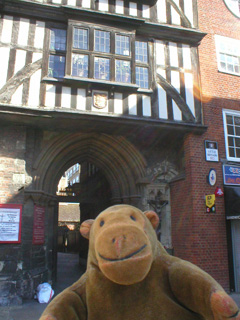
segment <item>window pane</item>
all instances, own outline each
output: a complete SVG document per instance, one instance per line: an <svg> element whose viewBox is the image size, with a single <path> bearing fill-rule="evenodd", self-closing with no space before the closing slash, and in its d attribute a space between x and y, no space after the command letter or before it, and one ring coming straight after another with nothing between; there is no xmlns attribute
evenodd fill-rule
<svg viewBox="0 0 240 320"><path fill-rule="evenodd" d="M131 70L130 61L118 60L116 60L115 63L115 78L117 82L131 83Z"/></svg>
<svg viewBox="0 0 240 320"><path fill-rule="evenodd" d="M49 58L48 75L48 76L53 77L60 78L64 77L65 73L65 57L63 56L54 55L50 55Z"/></svg>
<svg viewBox="0 0 240 320"><path fill-rule="evenodd" d="M234 146L234 141L233 137L228 137L228 145L230 146Z"/></svg>
<svg viewBox="0 0 240 320"><path fill-rule="evenodd" d="M148 61L147 44L148 43L144 42L136 41L135 44L135 55L136 61L139 61L147 63Z"/></svg>
<svg viewBox="0 0 240 320"><path fill-rule="evenodd" d="M236 147L240 147L240 139L239 138L235 138L235 145Z"/></svg>
<svg viewBox="0 0 240 320"><path fill-rule="evenodd" d="M240 136L240 127L235 127L235 134L236 136Z"/></svg>
<svg viewBox="0 0 240 320"><path fill-rule="evenodd" d="M235 152L234 148L229 147L229 156L231 157L235 157Z"/></svg>
<svg viewBox="0 0 240 320"><path fill-rule="evenodd" d="M53 50L66 50L66 30L58 29L54 29L56 28L52 29L51 28L50 39L50 49Z"/></svg>
<svg viewBox="0 0 240 320"><path fill-rule="evenodd" d="M110 59L95 57L94 60L94 78L97 79L109 80L110 78Z"/></svg>
<svg viewBox="0 0 240 320"><path fill-rule="evenodd" d="M234 71L233 66L234 65L227 64L227 71L232 72Z"/></svg>
<svg viewBox="0 0 240 320"><path fill-rule="evenodd" d="M238 65L235 65L234 68L234 72L236 73L240 73L240 70Z"/></svg>
<svg viewBox="0 0 240 320"><path fill-rule="evenodd" d="M136 84L140 86L142 88L146 88L150 87L148 85L148 68L138 67L136 67Z"/></svg>
<svg viewBox="0 0 240 320"><path fill-rule="evenodd" d="M240 158L240 149L236 149L236 157L239 158Z"/></svg>
<svg viewBox="0 0 240 320"><path fill-rule="evenodd" d="M95 35L94 50L97 51L109 53L110 51L110 32L101 31L97 30L95 30Z"/></svg>
<svg viewBox="0 0 240 320"><path fill-rule="evenodd" d="M74 27L73 38L73 47L79 49L83 49L87 50L88 48L88 31L87 29L75 28Z"/></svg>
<svg viewBox="0 0 240 320"><path fill-rule="evenodd" d="M88 55L72 54L72 75L75 76L84 77L88 77Z"/></svg>
<svg viewBox="0 0 240 320"><path fill-rule="evenodd" d="M230 135L234 135L234 127L229 125L227 127L228 134Z"/></svg>
<svg viewBox="0 0 240 320"><path fill-rule="evenodd" d="M227 124L233 124L233 117L231 115L227 115L226 120L227 118Z"/></svg>
<svg viewBox="0 0 240 320"><path fill-rule="evenodd" d="M235 116L234 119L234 124L236 125L240 125L240 117Z"/></svg>
<svg viewBox="0 0 240 320"><path fill-rule="evenodd" d="M130 55L130 38L127 36L120 35L116 35L115 44L115 48L116 54L118 54L128 56Z"/></svg>

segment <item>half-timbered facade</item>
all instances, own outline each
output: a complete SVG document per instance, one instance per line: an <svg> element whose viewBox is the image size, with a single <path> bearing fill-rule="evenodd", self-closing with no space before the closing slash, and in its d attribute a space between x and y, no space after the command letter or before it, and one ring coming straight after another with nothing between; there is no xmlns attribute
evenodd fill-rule
<svg viewBox="0 0 240 320"><path fill-rule="evenodd" d="M161 218L161 226L157 233L167 249L172 250L170 181L184 178L184 140L187 133L200 134L206 130L202 122L201 95L199 73L198 47L205 33L198 31L197 0L187 0L130 1L124 0L12 0L0 1L1 14L0 29L0 85L1 161L0 174L1 181L0 202L4 205L18 204L21 208L21 240L11 241L11 235L0 238L1 261L0 278L10 289L0 299L0 304L19 303L22 298L32 297L36 284L45 279L54 279L56 274L57 186L62 174L76 162L83 166L91 164L98 168L98 176L93 177L89 186L97 185L102 180L101 188L105 190L99 198L99 190L84 192L83 185L78 198L81 204L81 219L94 216L108 204L129 203L144 209L151 208L157 210ZM33 241L35 215L42 210L44 214L44 236L40 242Z"/></svg>

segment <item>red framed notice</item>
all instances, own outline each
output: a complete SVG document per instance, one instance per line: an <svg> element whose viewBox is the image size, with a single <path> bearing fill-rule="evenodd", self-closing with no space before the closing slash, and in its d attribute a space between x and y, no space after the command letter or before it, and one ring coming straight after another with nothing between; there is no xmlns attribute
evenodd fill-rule
<svg viewBox="0 0 240 320"><path fill-rule="evenodd" d="M34 208L34 213L33 232L33 244L35 245L39 245L44 244L45 240L45 230L44 226L45 222L45 207L35 205Z"/></svg>
<svg viewBox="0 0 240 320"><path fill-rule="evenodd" d="M22 211L22 205L14 204L0 204L0 243L20 243L21 241L21 231Z"/></svg>

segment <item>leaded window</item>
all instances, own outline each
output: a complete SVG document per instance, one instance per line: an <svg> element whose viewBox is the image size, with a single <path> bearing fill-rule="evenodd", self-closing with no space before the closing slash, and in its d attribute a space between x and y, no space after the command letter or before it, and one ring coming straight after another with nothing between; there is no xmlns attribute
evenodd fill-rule
<svg viewBox="0 0 240 320"><path fill-rule="evenodd" d="M117 54L127 56L131 55L130 54L130 40L129 36L119 35L117 34L115 38L116 55Z"/></svg>
<svg viewBox="0 0 240 320"><path fill-rule="evenodd" d="M53 27L50 31L49 55L48 66L48 75L49 77L60 78L64 77L65 73L66 47L66 30L54 28Z"/></svg>
<svg viewBox="0 0 240 320"><path fill-rule="evenodd" d="M79 78L79 80L88 81L87 79L95 79L98 81L106 81L117 82L123 84L137 84L142 89L149 89L150 85L149 68L149 62L148 43L145 41L134 41L135 36L134 33L105 29L85 23L71 22L70 21L68 31L60 28L52 28L50 32L48 63L48 76L57 78L70 77Z"/></svg>
<svg viewBox="0 0 240 320"><path fill-rule="evenodd" d="M72 74L73 76L82 77L88 77L88 55L78 54L73 53L72 56Z"/></svg>
<svg viewBox="0 0 240 320"><path fill-rule="evenodd" d="M149 77L148 58L148 46L147 42L141 41L136 41L135 44L135 49L136 73L136 84L141 88L145 89L149 89Z"/></svg>
<svg viewBox="0 0 240 320"><path fill-rule="evenodd" d="M94 77L95 79L110 80L110 59L103 58L97 57L95 57L94 60Z"/></svg>
<svg viewBox="0 0 240 320"><path fill-rule="evenodd" d="M99 30L95 30L94 33L94 50L97 51L101 52L110 53L110 32L103 31Z"/></svg>
<svg viewBox="0 0 240 320"><path fill-rule="evenodd" d="M149 87L149 81L148 68L142 67L136 67L136 84L138 84L140 88L143 88L148 89Z"/></svg>
<svg viewBox="0 0 240 320"><path fill-rule="evenodd" d="M73 48L80 49L88 50L88 31L87 29L79 28L74 28L73 31Z"/></svg>
<svg viewBox="0 0 240 320"><path fill-rule="evenodd" d="M131 81L131 66L130 61L122 60L116 60L115 70L115 74L116 80L117 82L130 83Z"/></svg>

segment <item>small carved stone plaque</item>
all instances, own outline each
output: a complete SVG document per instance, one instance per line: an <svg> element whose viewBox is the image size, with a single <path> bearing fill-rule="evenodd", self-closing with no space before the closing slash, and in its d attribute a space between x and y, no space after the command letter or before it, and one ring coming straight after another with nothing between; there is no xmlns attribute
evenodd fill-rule
<svg viewBox="0 0 240 320"><path fill-rule="evenodd" d="M108 98L108 94L107 93L99 92L94 92L93 95L93 105L95 108L102 109L107 107Z"/></svg>

